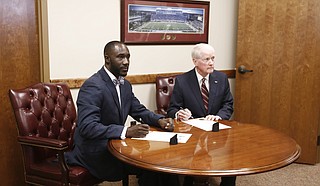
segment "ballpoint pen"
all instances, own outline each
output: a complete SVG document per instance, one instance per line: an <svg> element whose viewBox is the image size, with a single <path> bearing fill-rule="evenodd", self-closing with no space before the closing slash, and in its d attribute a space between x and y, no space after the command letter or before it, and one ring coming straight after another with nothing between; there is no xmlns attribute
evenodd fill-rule
<svg viewBox="0 0 320 186"><path fill-rule="evenodd" d="M139 122L142 124L146 124L145 123L142 118L139 118Z"/></svg>
<svg viewBox="0 0 320 186"><path fill-rule="evenodd" d="M194 119L194 117L192 115L188 118L190 119ZM184 108L180 107L180 110L186 110Z"/></svg>

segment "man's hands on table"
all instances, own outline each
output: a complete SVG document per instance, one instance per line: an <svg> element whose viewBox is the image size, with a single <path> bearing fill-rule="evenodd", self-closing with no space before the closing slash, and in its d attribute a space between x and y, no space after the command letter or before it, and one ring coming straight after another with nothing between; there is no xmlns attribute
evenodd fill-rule
<svg viewBox="0 0 320 186"><path fill-rule="evenodd" d="M138 124L136 125L135 125L128 127L126 134L126 137L129 138L142 138L144 137L149 133L150 127L148 124Z"/></svg>
<svg viewBox="0 0 320 186"><path fill-rule="evenodd" d="M138 125L133 125L129 127L128 128L126 133L126 137L129 138L142 138L146 136L149 132L150 130L150 126L147 124L136 124ZM172 118L162 118L158 120L158 125L159 123L160 128L166 131L172 132L174 129L174 122Z"/></svg>
<svg viewBox="0 0 320 186"><path fill-rule="evenodd" d="M158 120L158 124L160 125L161 129L171 132L174 130L174 122L172 118L163 118Z"/></svg>

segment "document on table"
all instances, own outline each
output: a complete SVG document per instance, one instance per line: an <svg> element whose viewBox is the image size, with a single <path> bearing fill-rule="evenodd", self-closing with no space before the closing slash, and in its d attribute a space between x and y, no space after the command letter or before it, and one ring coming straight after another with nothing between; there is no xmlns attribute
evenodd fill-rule
<svg viewBox="0 0 320 186"><path fill-rule="evenodd" d="M155 131L151 131L143 138L130 138L132 139L141 140L158 141L166 142L170 142L170 138L172 138L177 133L178 143L186 143L191 136L192 134L187 133L183 133L165 132Z"/></svg>
<svg viewBox="0 0 320 186"><path fill-rule="evenodd" d="M205 120L204 118L195 118L197 119L192 119L185 121L183 121L183 122L191 125L206 131L212 131L212 125L216 122L214 121ZM232 127L219 123L219 130L223 129L227 129Z"/></svg>

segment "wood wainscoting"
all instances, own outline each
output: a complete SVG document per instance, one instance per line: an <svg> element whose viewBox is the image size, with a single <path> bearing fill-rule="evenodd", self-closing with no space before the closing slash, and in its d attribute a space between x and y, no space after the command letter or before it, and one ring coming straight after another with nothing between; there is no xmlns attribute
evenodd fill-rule
<svg viewBox="0 0 320 186"><path fill-rule="evenodd" d="M155 83L156 81L156 77L159 76L163 76L178 75L183 73L185 72L173 72L171 73L166 73L152 74L134 75L130 75L126 76L126 79L132 84L142 84ZM86 79L76 78L78 79L58 79L50 80L51 83L66 83L71 89L75 89L80 88L83 83ZM222 72L223 72L227 74L228 78L235 78L235 76L236 72L234 68L233 70L218 70Z"/></svg>

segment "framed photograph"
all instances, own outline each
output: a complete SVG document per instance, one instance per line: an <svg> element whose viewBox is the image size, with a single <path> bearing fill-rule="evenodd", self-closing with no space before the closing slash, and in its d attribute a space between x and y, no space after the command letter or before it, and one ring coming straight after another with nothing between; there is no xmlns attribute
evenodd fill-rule
<svg viewBox="0 0 320 186"><path fill-rule="evenodd" d="M187 44L208 43L208 30L210 1L174 0L121 0L121 41L127 44L141 45L146 44L150 45L153 44L157 45L162 44Z"/></svg>

